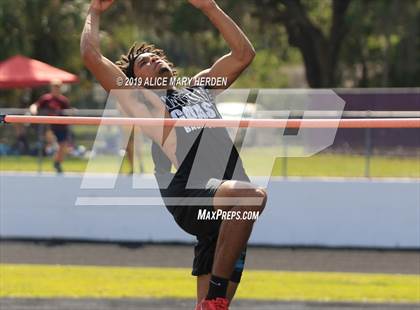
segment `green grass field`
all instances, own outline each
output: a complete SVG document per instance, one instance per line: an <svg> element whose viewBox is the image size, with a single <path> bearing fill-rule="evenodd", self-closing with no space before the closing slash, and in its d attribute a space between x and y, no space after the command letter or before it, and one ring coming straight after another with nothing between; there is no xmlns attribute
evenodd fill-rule
<svg viewBox="0 0 420 310"><path fill-rule="evenodd" d="M336 177L363 177L365 172L365 158L362 156L321 153L311 157L301 158L287 158L286 175L291 176ZM370 176L375 177L401 177L420 178L420 159L415 157L398 157L372 156L370 164ZM273 168L273 157L275 153L271 150L267 148L251 148L245 150L241 155L243 159L246 170L251 175L264 175L283 176L285 170L283 158L278 158L275 162ZM22 156L10 156L6 157L0 157L0 171L38 171L38 162L36 157ZM94 172L110 172L114 169L119 169L119 157L103 156L94 159L92 168ZM67 158L63 165L65 171L70 172L84 172L88 163L88 159L71 158ZM142 156L146 173L153 173L153 168L152 160L149 152L145 152ZM42 166L42 171L53 171L52 162L50 158L44 158ZM130 166L127 160L125 159L120 170L123 174L130 172Z"/></svg>
<svg viewBox="0 0 420 310"><path fill-rule="evenodd" d="M195 278L190 275L190 270L183 268L149 268L115 267L81 266L1 264L0 269L0 297L56 298L60 297L81 298L120 298L124 297L147 298L195 298ZM420 276L410 275L361 274L345 273L294 272L262 271L250 270L245 273L236 297L241 299L311 301L342 301L365 302L405 302L416 303L420 302Z"/></svg>

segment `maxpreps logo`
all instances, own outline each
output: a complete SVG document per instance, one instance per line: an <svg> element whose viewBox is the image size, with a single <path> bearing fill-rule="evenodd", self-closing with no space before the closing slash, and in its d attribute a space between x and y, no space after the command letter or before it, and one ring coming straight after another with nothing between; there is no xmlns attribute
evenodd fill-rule
<svg viewBox="0 0 420 310"><path fill-rule="evenodd" d="M260 174L258 178L258 186L268 187L275 159L281 157L309 157L325 149L333 143L345 104L343 100L332 90L294 89L229 89L217 95L208 92L194 94L186 106L194 104L202 104L201 99L206 98L212 100L212 104L225 104L232 103L232 107L239 103L245 107L241 113L232 115L230 111L221 117L237 120L239 126L228 129L229 134L236 145L240 136L238 151L241 157L248 149L264 150L264 170L260 168ZM157 190L167 187L171 181L171 175L165 184L157 184L153 176L133 175L132 189L153 189L155 194L140 195L134 198L115 188L124 156L116 156L112 163L107 163L107 170L111 172L105 176L94 174L103 163L96 157L90 158L82 181L81 188L82 195L76 200L76 205L100 205L104 204L121 205L164 205ZM286 120L298 118L302 120L311 119L325 114L330 121L328 128L310 128L306 127L296 128L239 128L241 118ZM167 90L154 90L136 89L134 90L114 90L110 93L104 115L109 115L108 111L117 109L117 98L131 98L135 97L152 98L147 106L162 105L162 97L167 95ZM106 143L110 132L109 126L99 126L92 152L97 155ZM138 127L125 127L125 131L121 130L120 149L125 149L129 142L130 136L134 130L134 148L141 138ZM196 155L186 188L197 188L195 183L190 180L201 171L203 165L200 161L200 157ZM89 189L107 189L106 193L102 197L94 196L85 196ZM205 132L198 146L197 155L205 149L206 138L211 139L211 133L207 138ZM220 163L226 167L229 160L230 150L218 150L224 154ZM154 131L163 133L176 128L164 127L162 121L162 125L153 127ZM191 116L184 113L181 117L194 118L197 113L195 109ZM203 116L210 118L214 117L203 109ZM133 109L139 103L133 99ZM252 107L252 113L247 112L247 107ZM223 175L211 177L223 179ZM162 120L165 115L155 116ZM169 106L176 101L168 101ZM247 170L246 160L243 167ZM161 141L164 146L167 141ZM211 113L219 113L212 110ZM235 170L232 177L235 178Z"/></svg>
<svg viewBox="0 0 420 310"><path fill-rule="evenodd" d="M207 221L212 220L212 221L227 220L250 220L254 221L258 220L259 216L259 212L257 211L225 211L220 209L216 210L199 209L197 217L197 220L203 220Z"/></svg>

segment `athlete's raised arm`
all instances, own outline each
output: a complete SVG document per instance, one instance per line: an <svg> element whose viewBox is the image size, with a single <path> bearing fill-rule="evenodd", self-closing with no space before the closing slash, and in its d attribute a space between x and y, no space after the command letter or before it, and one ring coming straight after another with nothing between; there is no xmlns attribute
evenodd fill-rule
<svg viewBox="0 0 420 310"><path fill-rule="evenodd" d="M216 28L217 28L225 40L231 50L230 52L219 59L213 64L211 68L205 70L196 75L196 77L220 77L227 78L228 84L217 88L227 88L237 79L243 70L249 66L255 56L255 51L250 41L234 21L218 6L214 0L189 0L190 3L205 14Z"/></svg>
<svg viewBox="0 0 420 310"><path fill-rule="evenodd" d="M160 118L165 117L165 110L159 99L153 92L143 89L142 91L148 102L148 106L138 100L136 87L125 87L126 74L114 63L101 54L100 48L99 27L101 13L107 10L115 0L92 0L81 37L80 49L83 61L86 66L99 82L105 90L109 92L114 89L127 89L121 92L121 90L114 92L118 100L120 109L124 115L132 117L151 118ZM142 131L154 141L162 146L163 128L142 127ZM172 162L177 163L168 141L171 139L166 139L163 148L165 152Z"/></svg>
<svg viewBox="0 0 420 310"><path fill-rule="evenodd" d="M102 55L100 50L99 27L101 13L108 9L114 1L112 0L92 0L85 23L81 38L80 49L84 63L99 82L108 92L112 89L121 88L116 82L119 79L125 80L125 75L117 65Z"/></svg>
<svg viewBox="0 0 420 310"><path fill-rule="evenodd" d="M92 0L85 23L83 31L81 36L80 49L83 61L86 66L95 77L105 90L109 92L113 89L133 89L133 91L119 92L119 99L121 99L125 93L127 97L132 94L137 87L136 85L126 86L125 82L127 77L118 65L102 55L100 49L99 26L101 13L108 9L115 0ZM157 104L157 100L149 100L151 104L148 110L143 104L139 105L132 102L132 100L119 100L126 113L133 117L151 117L148 112L163 118L164 109L162 104Z"/></svg>
<svg viewBox="0 0 420 310"><path fill-rule="evenodd" d="M83 61L86 66L108 93L114 89L119 89L124 88L124 83L126 76L118 66L110 60L103 56L100 50L99 27L101 13L110 7L114 0L92 0L86 19L80 42L80 48ZM123 114L133 117L151 117L147 108L143 105L138 105L133 102L133 91L123 91L114 92L118 97L120 103L119 107L123 110Z"/></svg>

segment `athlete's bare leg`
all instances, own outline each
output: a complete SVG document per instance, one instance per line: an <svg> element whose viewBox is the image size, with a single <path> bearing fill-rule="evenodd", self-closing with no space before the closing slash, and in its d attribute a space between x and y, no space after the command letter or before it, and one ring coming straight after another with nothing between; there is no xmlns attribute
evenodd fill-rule
<svg viewBox="0 0 420 310"><path fill-rule="evenodd" d="M216 247L212 271L212 275L221 278L230 279L234 269L234 266L241 253L246 246L254 224L254 220L233 219L231 220L222 220ZM265 206L267 199L267 194L265 190L250 183L230 180L223 183L216 192L214 199L214 209L217 210L242 212L247 211L255 211L261 213ZM209 283L209 277L208 275L198 280L197 292L199 301L206 297ZM229 283L226 298L231 301L236 291L238 284ZM226 204L226 198L232 201L232 205Z"/></svg>
<svg viewBox="0 0 420 310"><path fill-rule="evenodd" d="M234 265L240 254L246 246L251 233L254 222L253 220L231 219L233 220L223 220L221 225L216 248L213 267L212 274L219 277L229 279L234 269ZM266 203L267 195L265 190L250 183L235 181L225 181L218 189L214 198L215 203L214 208L226 211L255 211L262 212ZM230 207L223 204L218 204L218 198L233 198L238 204Z"/></svg>
<svg viewBox="0 0 420 310"><path fill-rule="evenodd" d="M57 162L61 163L64 159L67 152L67 142L65 141L58 143L59 146L57 152L56 152L54 157L54 161Z"/></svg>

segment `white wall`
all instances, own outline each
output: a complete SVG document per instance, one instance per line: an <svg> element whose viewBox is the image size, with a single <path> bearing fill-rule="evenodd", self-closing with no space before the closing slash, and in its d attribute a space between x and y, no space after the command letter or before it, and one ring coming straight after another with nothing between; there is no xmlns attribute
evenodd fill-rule
<svg viewBox="0 0 420 310"><path fill-rule="evenodd" d="M322 246L348 246L405 248L420 248L420 182L411 180L305 179L271 180L268 188L269 199L265 212L256 224L251 240L255 244ZM67 175L63 176L45 175L1 174L0 179L0 238L62 238L104 240L149 241L194 241L193 237L186 234L177 227L167 210L161 206L143 206L137 205L115 206L75 206L77 197L97 197L112 196L121 202L120 197L136 197L142 201L146 201L139 197L153 197L160 201L155 190L132 190L132 178L120 177L114 190L97 189L93 190L80 189L81 175ZM147 176L143 180L153 185L153 178Z"/></svg>

